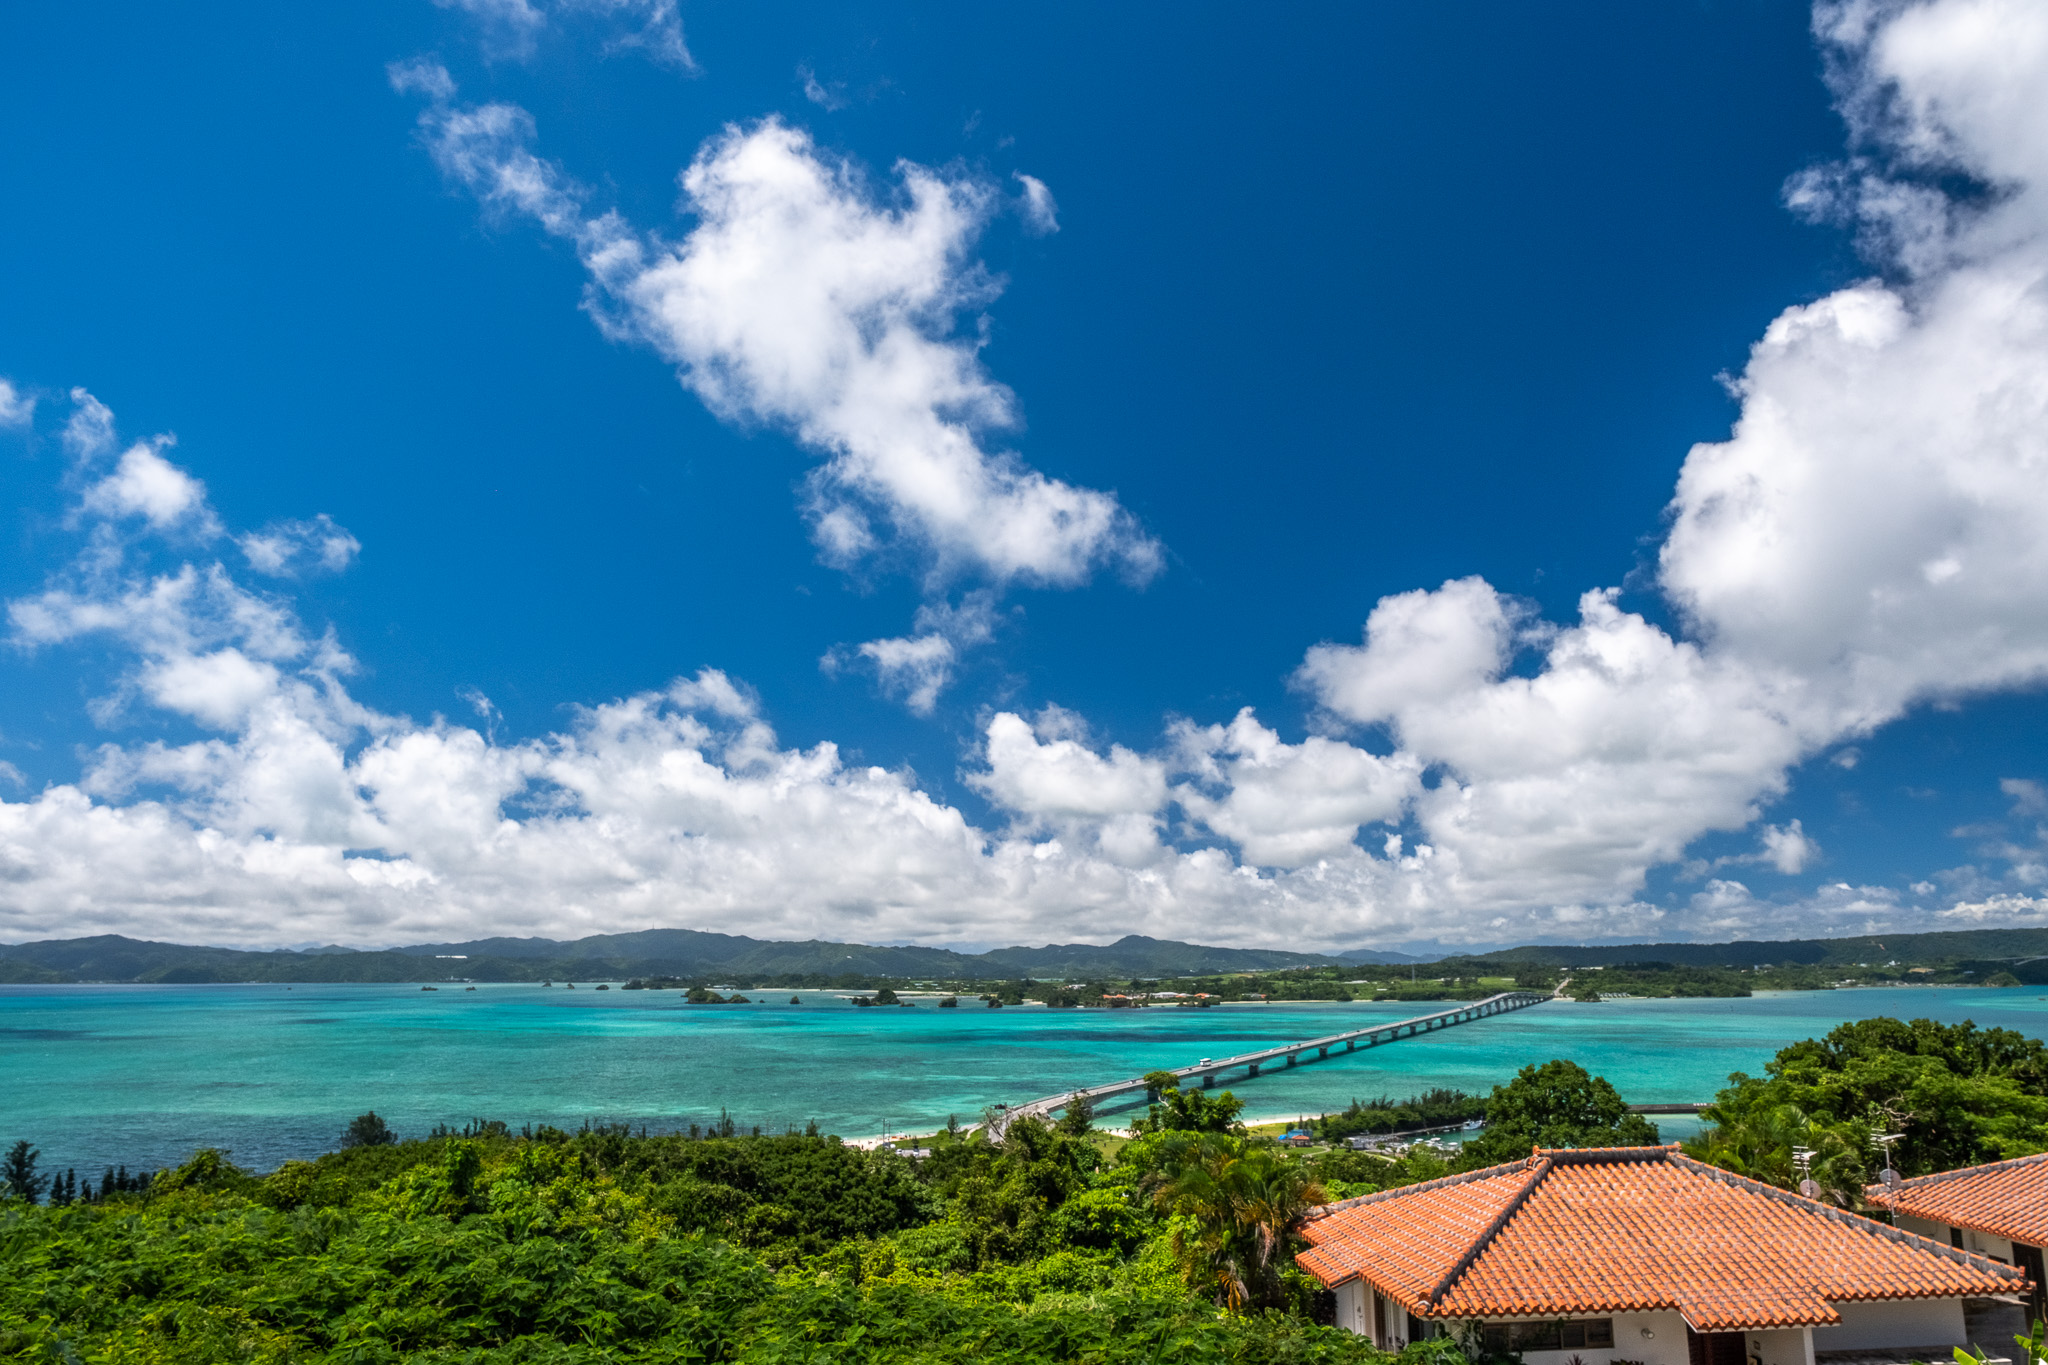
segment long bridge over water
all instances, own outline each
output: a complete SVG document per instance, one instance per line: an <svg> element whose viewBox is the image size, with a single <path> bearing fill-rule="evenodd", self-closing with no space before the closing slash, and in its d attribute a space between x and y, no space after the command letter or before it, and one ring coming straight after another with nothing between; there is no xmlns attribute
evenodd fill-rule
<svg viewBox="0 0 2048 1365"><path fill-rule="evenodd" d="M1263 1069L1277 1065L1291 1067L1328 1058L1337 1049L1340 1056L1364 1047L1372 1047L1539 1004L1554 997L1548 994L1515 990L1440 1012L1220 1059L1202 1059L1193 1065L1169 1070L1185 1084L1199 1076L1204 1088L1213 1088L1221 1074L1243 1068L1245 1080L1259 1075ZM1143 1077L1051 1095L1005 1110L1000 1121L1004 1124L1024 1115L1047 1117L1084 1098L1093 1105L1143 1091L1148 1101L1158 1099L1158 1093Z"/></svg>

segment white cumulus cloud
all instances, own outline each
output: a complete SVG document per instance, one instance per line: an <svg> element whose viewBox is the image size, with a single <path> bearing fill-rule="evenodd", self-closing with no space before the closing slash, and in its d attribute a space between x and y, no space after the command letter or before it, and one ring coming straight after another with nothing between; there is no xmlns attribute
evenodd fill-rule
<svg viewBox="0 0 2048 1365"><path fill-rule="evenodd" d="M1783 826L1772 824L1764 826L1760 833L1764 858L1782 874L1797 875L1819 856L1819 846L1804 833L1800 820L1795 818Z"/></svg>
<svg viewBox="0 0 2048 1365"><path fill-rule="evenodd" d="M1301 744L1289 745L1245 708L1227 725L1179 726L1174 737L1177 758L1194 779L1175 788L1175 797L1191 817L1238 847L1247 861L1263 866L1293 867L1352 852L1362 824L1399 822L1420 789L1421 764L1406 752L1384 757L1328 737L1310 736Z"/></svg>
<svg viewBox="0 0 2048 1365"><path fill-rule="evenodd" d="M1821 6L1815 18L1843 104L1870 154L1795 181L1794 202L1865 220L1886 274L1786 311L1769 326L1734 385L1743 407L1730 440L1694 447L1680 473L1657 581L1686 629L1677 637L1618 606L1613 593L1588 593L1573 627L1534 624L1478 579L1385 599L1371 615L1364 644L1311 649L1298 679L1335 719L1385 727L1405 751L1447 775L1415 808L1430 847L1455 858L1468 896L1620 901L1700 834L1743 828L1785 789L1792 765L1895 719L1915 704L2033 683L2048 673L2048 444L2048 160L2037 91L2048 86L2048 41L2039 7L1971 0ZM1806 868L1812 843L1790 825L1766 830L1766 860L1789 874ZM1955 204L1935 184L1938 175L1974 177L1997 189L1983 204ZM1518 648L1535 645L1541 665L1526 677L1509 670Z"/></svg>
<svg viewBox="0 0 2048 1365"><path fill-rule="evenodd" d="M858 167L820 152L806 133L775 120L727 130L704 145L681 179L696 226L674 244L638 234L614 214L590 214L583 191L558 168L530 152L534 124L525 111L502 103L464 109L438 103L421 117L428 143L443 171L491 208L519 212L576 244L592 279L587 305L612 334L647 342L678 365L683 382L721 417L781 426L825 459L810 479L807 511L827 561L847 566L892 544L923 555L933 581L973 572L996 582L1075 586L1106 565L1142 581L1159 570L1160 549L1112 495L1048 477L990 440L1019 423L1014 396L981 365L978 338L956 335L958 317L992 298L996 284L968 252L996 204L985 182L901 163L899 204L872 186Z"/></svg>
<svg viewBox="0 0 2048 1365"><path fill-rule="evenodd" d="M85 509L110 517L139 516L160 530L186 523L204 535L216 534L219 528L207 506L204 485L160 454L162 443L138 442L124 452L113 472L87 489L83 501Z"/></svg>

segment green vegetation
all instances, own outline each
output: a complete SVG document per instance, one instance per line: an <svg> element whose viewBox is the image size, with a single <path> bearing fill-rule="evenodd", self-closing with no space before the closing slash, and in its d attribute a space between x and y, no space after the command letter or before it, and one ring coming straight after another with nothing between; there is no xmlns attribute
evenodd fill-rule
<svg viewBox="0 0 2048 1365"><path fill-rule="evenodd" d="M351 1121L344 1131L339 1144L344 1149L393 1145L398 1139L385 1121L372 1110Z"/></svg>
<svg viewBox="0 0 2048 1365"><path fill-rule="evenodd" d="M1803 1041L1780 1051L1760 1078L1737 1073L1703 1116L1711 1125L1689 1149L1703 1160L1786 1187L1795 1185L1794 1148L1812 1150L1811 1175L1828 1198L1852 1207L1883 1165L1877 1135L1899 1134L1891 1154L1894 1167L1907 1177L2048 1150L2048 1051L2041 1042L2009 1030L1877 1018L1840 1025L1822 1039Z"/></svg>
<svg viewBox="0 0 2048 1365"><path fill-rule="evenodd" d="M257 1177L209 1149L175 1170L42 1206L34 1148L19 1142L1 1171L18 1191L0 1209L0 1359L114 1362L639 1362L1230 1362L1323 1365L1389 1361L1364 1340L1327 1326L1331 1299L1294 1266L1299 1216L1315 1203L1445 1174L1445 1160L1426 1151L1398 1161L1352 1151L1289 1152L1242 1132L1234 1095L1180 1090L1168 1073L1137 1137L1119 1142L1094 1131L1084 1107L1049 1125L1028 1117L1008 1123L998 1141L949 1121L920 1158L858 1150L814 1133L743 1137L726 1117L707 1135L636 1136L620 1128L522 1130L483 1119L406 1142L370 1113L349 1124L342 1149ZM1496 1089L1491 1102L1517 1137L1610 1137L1609 1088L1567 1063L1551 1063ZM1447 1341L1411 1347L1407 1365L1464 1365ZM1406 1106L1450 1103L1440 1091Z"/></svg>
<svg viewBox="0 0 2048 1365"><path fill-rule="evenodd" d="M814 1136L635 1137L618 1130L508 1132L503 1124L469 1124L463 1136L357 1145L257 1177L207 1150L140 1190L86 1205L0 1205L0 1359L48 1361L263 1362L905 1361L1378 1362L1388 1359L1359 1338L1316 1323L1317 1291L1292 1265L1292 1223L1322 1193L1311 1173L1279 1151L1228 1133L1163 1132L1126 1145L1127 1159L1109 1163L1089 1135L1019 1119L997 1146L979 1134L941 1133L922 1162Z"/></svg>
<svg viewBox="0 0 2048 1365"><path fill-rule="evenodd" d="M1327 1199L1322 1185L1299 1164L1272 1149L1226 1132L1166 1132L1150 1154L1161 1172L1152 1182L1154 1206L1174 1216L1167 1240L1188 1284L1215 1284L1224 1305L1234 1310L1286 1307L1299 1296L1298 1275L1288 1258L1291 1229L1309 1208Z"/></svg>
<svg viewBox="0 0 2048 1365"><path fill-rule="evenodd" d="M1354 1100L1346 1110L1322 1117L1316 1124L1316 1132L1326 1142L1339 1142L1356 1135L1382 1135L1441 1128L1487 1117L1488 1098L1452 1089L1436 1088L1401 1101L1385 1095L1371 1101Z"/></svg>
<svg viewBox="0 0 2048 1365"><path fill-rule="evenodd" d="M1459 1168L1472 1169L1527 1157L1533 1148L1646 1146L1658 1143L1658 1130L1650 1121L1629 1111L1626 1103L1606 1079L1593 1076L1574 1063L1562 1059L1523 1068L1512 1082L1495 1089L1487 1104L1487 1126L1479 1138L1465 1144Z"/></svg>
<svg viewBox="0 0 2048 1365"><path fill-rule="evenodd" d="M45 984L60 984L73 980L68 974L39 966L34 963L0 956L0 985Z"/></svg>
<svg viewBox="0 0 2048 1365"><path fill-rule="evenodd" d="M1229 1091L1213 1096L1203 1089L1183 1090L1178 1076L1168 1069L1145 1073L1148 1092L1158 1096L1158 1100L1150 1105L1147 1114L1130 1125L1134 1134L1179 1132L1227 1134L1242 1131L1238 1119L1244 1104Z"/></svg>
<svg viewBox="0 0 2048 1365"><path fill-rule="evenodd" d="M4 1185L6 1196L32 1203L37 1200L48 1183L48 1178L37 1175L36 1168L39 1152L25 1139L13 1144L0 1167L0 1185Z"/></svg>

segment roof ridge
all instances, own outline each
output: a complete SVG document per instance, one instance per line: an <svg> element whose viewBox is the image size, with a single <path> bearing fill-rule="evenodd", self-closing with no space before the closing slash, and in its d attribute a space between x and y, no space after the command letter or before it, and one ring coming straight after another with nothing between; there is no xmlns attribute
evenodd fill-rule
<svg viewBox="0 0 2048 1365"><path fill-rule="evenodd" d="M1676 1165L1738 1188L1744 1188L1780 1203L1804 1211L1852 1230L1935 1253L1955 1262L2010 1278L2024 1280L2026 1275L2017 1268L1990 1257L1965 1251L1872 1219L1697 1160L1676 1152L1670 1159Z"/></svg>
<svg viewBox="0 0 2048 1365"><path fill-rule="evenodd" d="M1317 1221L1341 1211L1402 1196L1450 1187L1483 1179L1494 1178L1510 1172L1519 1167L1526 1169L1535 1158L1531 1157L1410 1185L1400 1186L1317 1206L1303 1215L1305 1223Z"/></svg>
<svg viewBox="0 0 2048 1365"><path fill-rule="evenodd" d="M1528 1176L1490 1222L1468 1245L1451 1267L1423 1297L1423 1301L1431 1307L1437 1306L1455 1283L1480 1255L1511 1219L1526 1203L1537 1186L1556 1166L1546 1155L1532 1156Z"/></svg>
<svg viewBox="0 0 2048 1365"><path fill-rule="evenodd" d="M1866 1190L1882 1188L1888 1193L1894 1190L1923 1189L1950 1181L2048 1161L2048 1152L2044 1152L1915 1177L1902 1180L1894 1187L1866 1186Z"/></svg>
<svg viewBox="0 0 2048 1365"><path fill-rule="evenodd" d="M1676 1154L1682 1154L1682 1144L1675 1142L1648 1146L1536 1149L1534 1154L1562 1165L1615 1164L1664 1160Z"/></svg>

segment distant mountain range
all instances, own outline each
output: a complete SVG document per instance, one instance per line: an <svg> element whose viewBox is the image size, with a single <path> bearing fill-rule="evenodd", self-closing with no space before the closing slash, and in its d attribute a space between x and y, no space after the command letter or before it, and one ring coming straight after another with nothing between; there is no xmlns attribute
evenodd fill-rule
<svg viewBox="0 0 2048 1365"><path fill-rule="evenodd" d="M1156 977L1339 964L1337 959L1317 954L1211 947L1131 935L1107 946L1076 944L1005 948L977 955L919 946L893 947L819 941L783 942L688 930L660 929L563 941L535 938L495 938L364 952L340 948L259 952L149 942L111 935L0 946L0 984L75 981L183 983L236 982L406 982L461 978L483 981L652 977L743 979L747 978L1001 980L1031 976L1056 979Z"/></svg>
<svg viewBox="0 0 2048 1365"><path fill-rule="evenodd" d="M1860 964L1937 965L1975 960L2016 961L2048 956L2048 928L1970 930L1911 934L1882 934L1841 938L1717 943L1650 943L1586 946L1531 945L1477 955L1490 962L1559 967L1660 963L1682 966L1748 967L1791 964L1851 967Z"/></svg>
<svg viewBox="0 0 2048 1365"><path fill-rule="evenodd" d="M896 980L1131 979L1321 966L1404 965L1443 960L1364 948L1335 955L1215 947L1130 935L1108 945L1073 944L1005 948L975 955L921 946L883 946L818 941L785 942L681 929L660 929L564 940L501 937L364 952L335 946L299 951L250 951L149 942L111 935L0 946L0 985L84 981L149 983L494 981L605 979L660 976L709 981L805 978L817 983ZM1827 939L1579 946L1535 945L1458 957L1459 963L1501 966L1569 967L1654 962L1685 966L1751 967L1766 964L1874 965L1892 961L1913 965L2048 958L2048 929L1996 929Z"/></svg>

